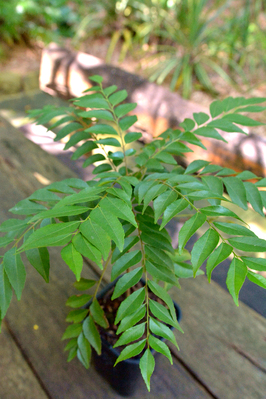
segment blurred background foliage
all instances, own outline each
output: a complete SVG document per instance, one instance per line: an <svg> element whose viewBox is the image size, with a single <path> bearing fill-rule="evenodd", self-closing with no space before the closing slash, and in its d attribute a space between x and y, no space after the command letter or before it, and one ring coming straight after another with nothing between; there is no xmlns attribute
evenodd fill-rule
<svg viewBox="0 0 266 400"><path fill-rule="evenodd" d="M0 55L4 57L6 48L21 43L31 46L44 45L52 41L64 43L64 39L68 38L72 47L79 49L82 43L100 37L108 38L109 44L105 56L108 63L112 62L114 53L119 51L119 61L123 61L129 53L138 59L147 76L154 82L168 84L171 90L178 90L185 98L189 98L193 90L198 89L208 91L215 96L216 90L212 77L216 75L232 85L248 84L266 67L266 0L98 0L0 0Z"/></svg>

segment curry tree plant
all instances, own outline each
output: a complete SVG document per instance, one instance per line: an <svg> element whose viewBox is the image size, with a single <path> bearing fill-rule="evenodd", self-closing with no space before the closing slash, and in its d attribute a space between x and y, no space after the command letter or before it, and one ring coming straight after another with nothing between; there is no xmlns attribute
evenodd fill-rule
<svg viewBox="0 0 266 400"><path fill-rule="evenodd" d="M3 222L0 231L6 234L0 238L0 246L8 249L1 258L0 273L0 301L1 319L5 316L14 291L17 298L21 298L26 276L21 254L25 253L27 260L48 283L50 265L48 247L60 246L62 259L74 273L76 280L75 287L86 293L70 297L67 304L73 308L66 320L73 323L66 329L63 338L68 340L69 360L77 356L85 367L89 367L92 347L101 354L101 340L98 327L108 328L108 321L97 299L97 294L108 268L112 280L117 280L111 299L116 299L125 294L115 317L118 339L116 346L124 345L116 363L140 354L140 367L143 378L148 388L155 363L154 350L163 354L172 362L170 350L166 343L157 338L162 337L177 345L171 326L181 330L177 320L173 303L167 291L170 287L179 286L179 277L195 277L203 272L200 268L207 259L206 270L209 281L213 270L224 260L230 258L230 265L226 281L228 289L237 306L239 292L246 278L266 289L266 278L254 271L266 271L266 258L255 258L254 253L266 251L266 241L257 237L240 217L229 208L232 203L245 210L251 207L263 217L266 204L266 192L260 189L266 186L266 178L258 177L248 170L240 173L202 160L194 160L186 169L177 164L176 157L191 151L190 145L204 147L200 138L205 137L222 140L221 131L246 133L239 127L259 125L256 121L242 114L262 111L266 108L258 104L265 102L266 98L229 98L211 103L209 114L199 112L180 124L180 129L169 129L137 151L134 144L142 135L129 128L136 122L136 116L131 114L137 104L124 102L127 96L126 90L118 91L115 85L103 89L101 76L94 76L89 79L97 84L86 91L82 97L73 100L73 106L59 109L49 107L31 112L40 125L53 121L49 128L57 131L55 141L65 138L65 149L75 146L73 160L85 155L84 168L97 162L91 181L86 182L79 179L68 179L54 183L37 191L11 208L10 212L21 216ZM179 233L178 249L173 248L166 226L173 218L185 215L187 219ZM99 280L89 280L82 277L84 257L97 265ZM195 243L190 256L185 248L188 241L201 227L203 232ZM143 278L145 284L133 291L129 290Z"/></svg>

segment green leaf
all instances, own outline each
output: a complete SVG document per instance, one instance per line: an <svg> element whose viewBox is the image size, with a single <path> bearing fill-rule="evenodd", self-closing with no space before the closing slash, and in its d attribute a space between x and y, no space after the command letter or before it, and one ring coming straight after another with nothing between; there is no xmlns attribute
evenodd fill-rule
<svg viewBox="0 0 266 400"><path fill-rule="evenodd" d="M87 240L100 251L102 255L104 260L106 260L108 256L111 249L111 240L109 236L106 232L100 225L96 223L91 221L91 219L88 219L82 223L80 227L80 231Z"/></svg>
<svg viewBox="0 0 266 400"><path fill-rule="evenodd" d="M209 161L201 160L195 160L189 164L184 173L185 174L190 174L194 173L198 171L204 167L208 165L209 165Z"/></svg>
<svg viewBox="0 0 266 400"><path fill-rule="evenodd" d="M160 249L161 248L156 248L152 246L145 246L145 254L147 258L157 263L158 264L163 265L168 268L173 269L173 262L172 260L165 251Z"/></svg>
<svg viewBox="0 0 266 400"><path fill-rule="evenodd" d="M91 316L88 316L84 321L82 327L84 335L88 341L95 350L99 356L101 353L101 340L100 335L94 322Z"/></svg>
<svg viewBox="0 0 266 400"><path fill-rule="evenodd" d="M178 261L178 262L174 264L175 274L178 278L189 278L194 277L193 273L193 269L192 265L189 264L184 262ZM196 273L196 277L197 276L204 274L204 272L203 271L199 269Z"/></svg>
<svg viewBox="0 0 266 400"><path fill-rule="evenodd" d="M215 128L220 129L225 132L230 132L234 133L235 132L239 132L245 134L246 134L245 132L236 125L224 119L218 119L211 121L208 125L209 128ZM195 134L195 131L194 132Z"/></svg>
<svg viewBox="0 0 266 400"><path fill-rule="evenodd" d="M4 263L1 263L0 266L0 310L1 318L3 319L6 314L6 313L11 301L13 293L11 284L10 283L7 275L4 268Z"/></svg>
<svg viewBox="0 0 266 400"><path fill-rule="evenodd" d="M72 242L77 251L83 255L84 256L93 261L102 269L102 263L101 254L99 250L95 247L80 233L79 233L73 238Z"/></svg>
<svg viewBox="0 0 266 400"><path fill-rule="evenodd" d="M114 106L115 106L120 103L126 99L128 95L126 90L121 90L111 95L109 98L110 103Z"/></svg>
<svg viewBox="0 0 266 400"><path fill-rule="evenodd" d="M212 118L214 118L223 113L224 109L224 105L222 101L218 100L216 100L212 102L210 106L210 111Z"/></svg>
<svg viewBox="0 0 266 400"><path fill-rule="evenodd" d="M238 174L237 173L237 178L243 180L253 179L255 179L253 178L258 179L258 178L255 174L250 171L246 170L248 171L244 171Z"/></svg>
<svg viewBox="0 0 266 400"><path fill-rule="evenodd" d="M226 177L228 178L223 178L223 181L230 197L233 202L245 210L247 210L247 203L246 190L244 185L242 181L235 177Z"/></svg>
<svg viewBox="0 0 266 400"><path fill-rule="evenodd" d="M139 289L134 292L123 301L120 305L117 311L116 319L115 320L115 324L117 324L126 316L130 314L136 310L137 308L141 306L145 298L145 289L144 287Z"/></svg>
<svg viewBox="0 0 266 400"><path fill-rule="evenodd" d="M167 291L157 283L153 281L149 280L148 283L148 285L151 291L157 296L165 302L165 303L168 307L171 315L174 321L177 323L176 311L174 305L173 301ZM179 330L182 331L182 330L179 326Z"/></svg>
<svg viewBox="0 0 266 400"><path fill-rule="evenodd" d="M96 108L109 110L109 105L107 101L106 101L99 93L97 98L93 97L93 95L86 95L77 99L74 103L74 105L77 105L79 107L90 108Z"/></svg>
<svg viewBox="0 0 266 400"><path fill-rule="evenodd" d="M245 264L250 268L257 271L266 271L266 259L264 258L260 258L244 257L245 256L241 257Z"/></svg>
<svg viewBox="0 0 266 400"><path fill-rule="evenodd" d="M74 338L77 338L80 334L82 331L82 324L80 323L75 323L77 324L73 324L67 327L62 337L62 340Z"/></svg>
<svg viewBox="0 0 266 400"><path fill-rule="evenodd" d="M111 299L113 300L117 298L124 293L128 289L132 287L137 284L140 280L142 276L143 272L143 267L139 267L123 275L117 282Z"/></svg>
<svg viewBox="0 0 266 400"><path fill-rule="evenodd" d="M189 118L185 118L185 120L180 124L179 125L183 128L184 128L185 131L189 131L193 130L195 126L195 122L191 119Z"/></svg>
<svg viewBox="0 0 266 400"><path fill-rule="evenodd" d="M97 135L98 134L105 134L114 135L118 135L117 131L110 125L106 124L96 124L92 126L91 127L86 129L86 132L93 133Z"/></svg>
<svg viewBox="0 0 266 400"><path fill-rule="evenodd" d="M207 185L210 190L214 193L216 193L220 196L222 196L224 191L224 189L223 184L221 179L215 176L209 175L211 176L203 176L202 178L202 182L206 185ZM220 204L220 200L216 199L209 199L209 203L210 203L213 205L218 205Z"/></svg>
<svg viewBox="0 0 266 400"><path fill-rule="evenodd" d="M154 370L155 366L155 361L153 356L150 350L148 349L147 348L145 352L143 355L140 360L139 366L140 366L141 373L144 381L147 387L148 391L150 391L150 379Z"/></svg>
<svg viewBox="0 0 266 400"><path fill-rule="evenodd" d="M206 267L206 271L209 282L210 282L211 278L211 274L215 267L229 257L233 250L233 248L229 245L225 243L221 243L210 256L207 262Z"/></svg>
<svg viewBox="0 0 266 400"><path fill-rule="evenodd" d="M86 317L88 313L88 310L86 309L78 309L74 310L71 310L68 314L66 318L66 322L72 323L70 322L77 323L82 322Z"/></svg>
<svg viewBox="0 0 266 400"><path fill-rule="evenodd" d="M232 295L234 301L237 306L239 305L238 300L238 298L239 292L245 280L247 273L247 268L245 264L240 260L236 258L234 258L231 263L228 272L226 282L226 284L230 294Z"/></svg>
<svg viewBox="0 0 266 400"><path fill-rule="evenodd" d="M31 215L36 213L47 209L46 207L42 205L31 201L27 199L24 199L16 204L16 205L9 210L11 213L21 215Z"/></svg>
<svg viewBox="0 0 266 400"><path fill-rule="evenodd" d="M106 192L114 196L119 198L124 201L127 205L131 207L131 199L123 189L117 188L112 187L107 189L106 188Z"/></svg>
<svg viewBox="0 0 266 400"><path fill-rule="evenodd" d="M145 330L146 322L139 324L128 329L121 335L113 347L116 347L128 344L129 343L137 340L141 338L144 334Z"/></svg>
<svg viewBox="0 0 266 400"><path fill-rule="evenodd" d="M142 254L140 250L135 250L125 254L121 257L114 263L112 267L111 278L112 281L118 277L121 273L125 271L129 268L136 265L136 264L140 262L142 258Z"/></svg>
<svg viewBox="0 0 266 400"><path fill-rule="evenodd" d="M122 319L119 326L117 330L117 335L118 335L122 332L127 330L138 322L143 319L146 313L146 307L144 303L141 307L140 307L134 312L127 316Z"/></svg>
<svg viewBox="0 0 266 400"><path fill-rule="evenodd" d="M123 349L116 361L114 365L115 366L120 362L127 359L134 357L139 354L141 353L145 346L146 340L147 339L143 339L143 340L127 346L127 347Z"/></svg>
<svg viewBox="0 0 266 400"><path fill-rule="evenodd" d="M39 247L39 248L28 250L25 252L28 260L33 267L37 270L40 275L44 278L47 283L49 282L49 272L50 266L49 253L46 247ZM24 239L25 240L31 235L33 231L30 231L25 234Z"/></svg>
<svg viewBox="0 0 266 400"><path fill-rule="evenodd" d="M135 115L130 115L125 117L119 121L119 126L122 131L126 131L127 130L136 122L137 122L137 116Z"/></svg>
<svg viewBox="0 0 266 400"><path fill-rule="evenodd" d="M177 280L175 276L173 271L165 266L160 264L156 264L155 262L151 262L147 260L145 265L146 265L147 272L151 275L156 279L175 285L177 284Z"/></svg>
<svg viewBox="0 0 266 400"><path fill-rule="evenodd" d="M240 115L236 113L231 113L222 117L222 120L230 121L231 122L245 126L256 126L265 125L264 123L257 121L246 116Z"/></svg>
<svg viewBox="0 0 266 400"><path fill-rule="evenodd" d="M45 188L41 188L43 189L36 190L29 198L30 200L35 201L52 202L61 200L61 198L54 193L50 191Z"/></svg>
<svg viewBox="0 0 266 400"><path fill-rule="evenodd" d="M256 237L235 237L237 238L232 238L228 239L229 243L234 247L240 250L247 252L265 252L266 250L266 240L260 239Z"/></svg>
<svg viewBox="0 0 266 400"><path fill-rule="evenodd" d="M92 287L96 284L96 281L94 280L83 278L82 277L79 281L75 282L73 286L78 290L82 291L87 290Z"/></svg>
<svg viewBox="0 0 266 400"><path fill-rule="evenodd" d="M108 328L109 324L108 321L105 316L104 312L99 303L97 299L94 299L90 307L90 312L95 322L99 325L105 329Z"/></svg>
<svg viewBox="0 0 266 400"><path fill-rule="evenodd" d="M159 232L155 232L151 231L149 233L143 232L141 234L141 240L145 243L151 246L157 247L170 252L171 253L173 253L174 250L173 249L171 242L170 243L167 237L167 240L163 234L163 231ZM142 227L141 230L143 229Z"/></svg>
<svg viewBox="0 0 266 400"><path fill-rule="evenodd" d="M96 162L106 160L105 156L101 154L95 154L87 158L85 162L84 162L82 167L85 168L90 165L95 163Z"/></svg>
<svg viewBox="0 0 266 400"><path fill-rule="evenodd" d="M149 204L153 199L161 194L167 190L167 186L162 184L157 184L148 189L148 190L144 196L144 205L142 213L142 215Z"/></svg>
<svg viewBox="0 0 266 400"><path fill-rule="evenodd" d="M210 216L223 216L237 218L235 219L241 220L234 212L230 210L223 206L217 205L219 206L209 206L201 208L200 211L204 214Z"/></svg>
<svg viewBox="0 0 266 400"><path fill-rule="evenodd" d="M0 248L3 247L5 247L13 241L13 237L8 237L10 236L6 235L5 236L0 238Z"/></svg>
<svg viewBox="0 0 266 400"><path fill-rule="evenodd" d="M24 287L26 279L26 273L24 265L19 254L17 254L17 250L16 248L12 248L7 252L6 252L3 258L4 269L6 273L10 283L14 289L15 292L18 300L20 300L21 299L22 291Z"/></svg>
<svg viewBox="0 0 266 400"><path fill-rule="evenodd" d="M103 79L103 77L99 75L92 75L94 76L90 76L89 79L90 80L99 84L102 83ZM95 88L94 89L95 91Z"/></svg>
<svg viewBox="0 0 266 400"><path fill-rule="evenodd" d="M129 236L125 238L124 247L122 252L121 253L117 247L116 247L113 253L112 258L112 263L113 263L121 257L131 249L135 244L139 242L139 237L137 236ZM129 224L127 225L126 226L130 228L129 229L128 233L129 235L136 229L130 224ZM125 235L127 235L127 231L125 231ZM123 227L125 229L125 224Z"/></svg>
<svg viewBox="0 0 266 400"><path fill-rule="evenodd" d="M108 144L108 146L121 147L121 145L119 141L115 138L109 137L110 138L100 139L94 142L100 144L107 146Z"/></svg>
<svg viewBox="0 0 266 400"><path fill-rule="evenodd" d="M82 270L83 264L83 259L81 255L76 249L72 243L70 243L65 247L63 248L61 252L61 256L62 258L72 271L75 275L77 281L79 281Z"/></svg>
<svg viewBox="0 0 266 400"><path fill-rule="evenodd" d="M83 111L78 113L78 115L84 118L94 118L106 120L110 121L114 121L114 118L111 112L106 110L98 110L94 109L96 110ZM90 131L85 130L88 132Z"/></svg>
<svg viewBox="0 0 266 400"><path fill-rule="evenodd" d="M206 220L206 216L200 213L195 213L190 219L186 221L180 230L179 235L179 252L183 252L182 251L185 245L192 235L203 225Z"/></svg>
<svg viewBox="0 0 266 400"><path fill-rule="evenodd" d="M28 218L27 220L11 219L9 219L5 221L0 225L0 232L8 232L17 231L26 227L27 227L28 222Z"/></svg>
<svg viewBox="0 0 266 400"><path fill-rule="evenodd" d="M112 169L111 165L108 163L102 163L102 164L97 166L97 167L94 168L93 173L94 175L99 174L107 171L111 171Z"/></svg>
<svg viewBox="0 0 266 400"><path fill-rule="evenodd" d="M259 190L258 191L257 187L250 182L245 182L243 183L246 191L247 201L252 205L253 209L257 212L264 218L263 205Z"/></svg>
<svg viewBox="0 0 266 400"><path fill-rule="evenodd" d="M173 364L171 353L167 345L161 340L157 338L152 335L150 335L149 338L149 345L156 351L162 354L168 358L171 364L172 366Z"/></svg>
<svg viewBox="0 0 266 400"><path fill-rule="evenodd" d="M257 236L252 231L244 226L233 223L219 222L216 221L212 223L220 230L228 234L238 235L243 236Z"/></svg>
<svg viewBox="0 0 266 400"><path fill-rule="evenodd" d="M142 134L139 132L129 132L125 135L124 140L126 144L131 143L138 140L142 137Z"/></svg>
<svg viewBox="0 0 266 400"><path fill-rule="evenodd" d="M124 201L117 198L107 197L105 197L100 203L100 207L106 210L106 212L114 214L115 216L131 223L133 226L138 227L137 223L136 222L135 217L132 211L132 210Z"/></svg>
<svg viewBox="0 0 266 400"><path fill-rule="evenodd" d="M164 163L172 165L177 165L177 162L171 154L165 151L160 151L154 155L154 158Z"/></svg>
<svg viewBox="0 0 266 400"><path fill-rule="evenodd" d="M89 342L83 333L81 332L79 336L77 341L78 347L77 354L78 358L84 366L87 370L88 369L90 365L91 355L91 348Z"/></svg>
<svg viewBox="0 0 266 400"><path fill-rule="evenodd" d="M193 267L194 277L196 276L196 272L206 259L213 251L217 245L219 241L219 235L214 229L210 228L198 239L193 248L191 254L191 262Z"/></svg>
<svg viewBox="0 0 266 400"><path fill-rule="evenodd" d="M125 103L127 104L122 104L116 107L115 109L115 113L118 119L125 115L132 111L137 107L137 103Z"/></svg>
<svg viewBox="0 0 266 400"><path fill-rule="evenodd" d="M123 249L124 241L124 232L121 224L117 218L113 213L108 212L105 208L101 207L98 207L93 210L90 215L90 218L92 222L98 224L102 227L103 227L106 232L110 237L116 244L120 251L124 250Z"/></svg>
<svg viewBox="0 0 266 400"><path fill-rule="evenodd" d="M104 89L103 90L103 94L104 92L105 96L109 97L110 95L111 94L115 91L117 90L117 86L116 85L112 85Z"/></svg>
<svg viewBox="0 0 266 400"><path fill-rule="evenodd" d="M24 243L21 248L23 251L31 249L40 247L55 246L61 246L66 244L70 241L73 232L77 229L81 222L74 221L70 221L72 222L61 223L48 225L41 228L32 233L29 237Z"/></svg>
<svg viewBox="0 0 266 400"><path fill-rule="evenodd" d="M82 129L83 131L83 128L81 124L77 122L73 122L66 125L61 129L59 131L54 139L54 141L58 141L62 139L68 135L73 132L75 132Z"/></svg>
<svg viewBox="0 0 266 400"><path fill-rule="evenodd" d="M56 218L70 216L74 216L82 214L88 211L89 209L88 207L80 206L61 206L63 207L59 207L53 208L49 210L43 211L37 214L33 217L31 218L29 222L31 223L40 219L51 218Z"/></svg>
<svg viewBox="0 0 266 400"><path fill-rule="evenodd" d="M150 318L149 323L150 329L153 333L154 334L167 340L168 340L176 346L179 351L179 349L178 344L177 344L175 336L171 329L166 325L151 317Z"/></svg>
<svg viewBox="0 0 266 400"><path fill-rule="evenodd" d="M77 149L73 154L71 157L72 160L76 160L82 156L86 154L91 152L94 149L98 148L97 144L96 143L98 142L89 140L87 141L77 148Z"/></svg>
<svg viewBox="0 0 266 400"><path fill-rule="evenodd" d="M169 325L173 326L179 330L180 330L180 327L177 321L173 319L170 313L167 308L166 308L161 304L151 299L149 301L149 307L151 312L154 316L168 325Z"/></svg>
<svg viewBox="0 0 266 400"><path fill-rule="evenodd" d="M183 198L175 201L167 207L163 215L162 222L160 228L160 230L174 217L186 208L188 207L188 202L184 199Z"/></svg>
<svg viewBox="0 0 266 400"><path fill-rule="evenodd" d="M167 190L156 198L153 203L154 209L154 222L156 223L161 215L166 209L169 205L173 204L177 197L177 193L171 190Z"/></svg>
<svg viewBox="0 0 266 400"><path fill-rule="evenodd" d="M90 187L86 187L86 188L82 190L78 193L76 193L66 197L59 202L56 206L56 208L58 208L67 205L71 205L77 203L81 203L90 201L97 200L100 198L100 192L101 194L104 190L103 188L95 187L97 188Z"/></svg>
<svg viewBox="0 0 266 400"><path fill-rule="evenodd" d="M199 126L203 124L209 120L210 118L210 116L208 114L201 112L197 113L193 113L193 117L197 124Z"/></svg>
<svg viewBox="0 0 266 400"><path fill-rule="evenodd" d="M202 127L197 129L193 132L196 136L197 135L205 137L208 137L223 141L227 143L227 142L220 134L217 130L212 127L206 126L208 127Z"/></svg>
<svg viewBox="0 0 266 400"><path fill-rule="evenodd" d="M259 274L255 273L251 271L248 271L247 273L247 277L250 281L263 288L266 289L266 278L263 276Z"/></svg>
<svg viewBox="0 0 266 400"><path fill-rule="evenodd" d="M70 297L69 298L66 303L67 306L74 308L79 308L86 305L88 303L92 296L87 294L84 294L80 295L74 295Z"/></svg>

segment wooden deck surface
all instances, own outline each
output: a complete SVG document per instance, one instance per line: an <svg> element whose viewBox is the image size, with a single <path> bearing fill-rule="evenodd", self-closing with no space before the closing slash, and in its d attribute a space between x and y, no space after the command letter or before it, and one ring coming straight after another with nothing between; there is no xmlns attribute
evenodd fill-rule
<svg viewBox="0 0 266 400"><path fill-rule="evenodd" d="M181 289L171 294L181 307L183 316L181 323L185 334L175 332L181 350L177 354L173 349L174 367L163 357L158 357L157 368L152 380L151 393L146 392L145 385L141 381L134 398L266 398L266 320L248 307L242 304L237 308L228 294L215 283L208 284L205 277L200 277L195 280L181 281ZM66 326L65 320L68 310L64 304L69 296L75 292L71 285L74 280L74 275L66 266L56 250L52 248L50 284L46 284L32 268L27 268L27 281L20 303L14 298L3 325L3 331L0 337L0 398L120 398L97 373L92 366L88 371L76 360L66 363L67 356L63 351L65 343L60 340ZM0 222L11 216L8 211L16 202L31 194L33 190L42 187L44 181L54 181L74 176L73 172L63 165L55 158L24 138L22 134L10 126L6 121L0 119ZM89 264L84 273L84 277L94 277L96 272Z"/></svg>

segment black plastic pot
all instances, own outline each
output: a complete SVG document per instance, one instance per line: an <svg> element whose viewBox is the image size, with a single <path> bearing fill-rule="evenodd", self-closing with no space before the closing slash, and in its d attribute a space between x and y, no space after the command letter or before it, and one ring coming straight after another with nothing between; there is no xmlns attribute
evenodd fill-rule
<svg viewBox="0 0 266 400"><path fill-rule="evenodd" d="M137 381L141 378L141 374L139 366L139 362L140 358L135 357L135 358L122 361L114 367L116 360L120 354L118 350L114 348L102 337L102 352L100 356L93 350L93 360L95 368L109 383L121 396L132 396L137 388ZM96 298L101 299L115 285L116 280L105 287ZM174 301L174 305L176 310L177 320L180 321L181 317L181 311L178 305Z"/></svg>

